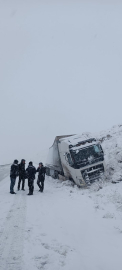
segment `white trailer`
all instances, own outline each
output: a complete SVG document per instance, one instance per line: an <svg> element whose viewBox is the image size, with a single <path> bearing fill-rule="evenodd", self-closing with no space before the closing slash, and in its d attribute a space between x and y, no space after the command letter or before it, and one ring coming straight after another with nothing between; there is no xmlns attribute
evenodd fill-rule
<svg viewBox="0 0 122 270"><path fill-rule="evenodd" d="M52 146L49 150L49 153L46 164L46 173L54 178L57 178L65 180L70 180L74 181L77 185L82 187L95 180L100 178L100 177L104 172L104 155L100 142L96 141L96 139L94 138L88 138L88 136L68 135L64 136L58 136L56 137Z"/></svg>

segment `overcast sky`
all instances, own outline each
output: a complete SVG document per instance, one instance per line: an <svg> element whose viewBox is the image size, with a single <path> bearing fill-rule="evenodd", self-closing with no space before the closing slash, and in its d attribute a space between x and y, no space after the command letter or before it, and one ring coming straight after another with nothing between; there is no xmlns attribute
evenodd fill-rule
<svg viewBox="0 0 122 270"><path fill-rule="evenodd" d="M122 25L122 1L79 1L65 1L13 0L0 1L0 164L12 162L14 158L20 159L24 158L29 160L45 162L48 149L52 144L56 135L73 134L80 134L85 131L96 132L112 127L113 125L122 124Z"/></svg>

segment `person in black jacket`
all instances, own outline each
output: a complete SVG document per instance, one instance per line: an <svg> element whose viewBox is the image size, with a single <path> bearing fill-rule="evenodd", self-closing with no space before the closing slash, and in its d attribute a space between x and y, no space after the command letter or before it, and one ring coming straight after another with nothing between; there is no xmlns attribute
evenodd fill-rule
<svg viewBox="0 0 122 270"><path fill-rule="evenodd" d="M40 162L39 165L38 169L37 167L38 177L37 184L39 187L39 191L42 192L43 192L44 188L44 183L46 170L45 167L44 167L42 162Z"/></svg>
<svg viewBox="0 0 122 270"><path fill-rule="evenodd" d="M19 165L19 177L18 186L18 190L20 190L20 185L22 180L22 189L24 192L25 188L24 190L25 182L25 173L26 175L25 168L25 161L26 160L22 159L20 164Z"/></svg>
<svg viewBox="0 0 122 270"><path fill-rule="evenodd" d="M10 175L10 182L11 180L10 185L10 193L12 194L16 194L14 191L15 181L16 183L16 178L19 174L18 161L19 160L14 160L14 162L11 166Z"/></svg>
<svg viewBox="0 0 122 270"><path fill-rule="evenodd" d="M27 170L26 168L26 172L28 180L29 191L28 195L33 195L34 186L34 182L36 171L36 169L33 165L32 161L30 161Z"/></svg>

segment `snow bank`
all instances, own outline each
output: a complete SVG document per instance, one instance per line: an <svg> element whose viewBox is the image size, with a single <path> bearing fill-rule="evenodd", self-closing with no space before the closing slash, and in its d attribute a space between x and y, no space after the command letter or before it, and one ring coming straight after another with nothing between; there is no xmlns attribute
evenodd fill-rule
<svg viewBox="0 0 122 270"><path fill-rule="evenodd" d="M116 125L118 126L114 126L109 130L100 132L99 134L95 134L95 137L100 141L104 151L105 157L105 167L106 173L105 173L107 181L108 180L113 180L111 181L117 180L121 180L122 178L122 125Z"/></svg>

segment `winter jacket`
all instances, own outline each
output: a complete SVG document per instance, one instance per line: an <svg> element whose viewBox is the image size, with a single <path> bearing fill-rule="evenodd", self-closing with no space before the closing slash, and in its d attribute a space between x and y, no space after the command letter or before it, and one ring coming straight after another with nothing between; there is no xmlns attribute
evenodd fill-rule
<svg viewBox="0 0 122 270"><path fill-rule="evenodd" d="M10 175L11 178L16 179L16 178L19 174L19 169L18 164L13 163L11 166Z"/></svg>
<svg viewBox="0 0 122 270"><path fill-rule="evenodd" d="M28 165L28 168L26 170L27 178L33 180L35 179L36 169L33 165Z"/></svg>
<svg viewBox="0 0 122 270"><path fill-rule="evenodd" d="M21 177L25 177L25 165L22 161L19 165L19 174Z"/></svg>
<svg viewBox="0 0 122 270"><path fill-rule="evenodd" d="M37 173L38 171L38 177L40 181L45 180L45 177L46 169L43 165L42 167L38 167L36 171Z"/></svg>

